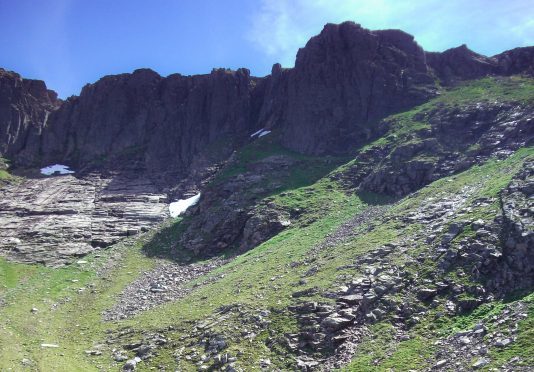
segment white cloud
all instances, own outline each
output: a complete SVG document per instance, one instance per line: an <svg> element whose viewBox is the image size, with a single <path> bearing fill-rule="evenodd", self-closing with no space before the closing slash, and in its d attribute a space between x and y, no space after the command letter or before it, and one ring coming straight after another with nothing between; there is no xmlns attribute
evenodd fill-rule
<svg viewBox="0 0 534 372"><path fill-rule="evenodd" d="M277 57L283 66L292 66L298 48L304 46L308 39L319 32L326 23L339 23L350 19L361 24L365 27L376 28L383 28L394 15L399 15L408 11L412 8L414 2L404 3L399 1L379 0L262 0L262 4L257 12L251 16L252 25L248 38L257 48L267 55Z"/></svg>
<svg viewBox="0 0 534 372"><path fill-rule="evenodd" d="M510 24L509 32L515 35L518 40L522 44L517 46L528 46L533 44L534 40L534 19L530 19L523 23L518 23L514 25Z"/></svg>
<svg viewBox="0 0 534 372"><path fill-rule="evenodd" d="M247 38L261 53L287 67L293 66L296 53L312 36L320 32L325 23L338 23L349 20L359 23L364 27L372 29L394 28L403 30L413 34L418 42L427 50L442 50L465 43L482 53L493 54L508 48L532 44L534 32L534 21L528 18L528 8L525 0L493 0L489 2L482 0L473 0L469 2L458 0L445 1L439 0L262 0L259 9L250 16L251 25Z"/></svg>

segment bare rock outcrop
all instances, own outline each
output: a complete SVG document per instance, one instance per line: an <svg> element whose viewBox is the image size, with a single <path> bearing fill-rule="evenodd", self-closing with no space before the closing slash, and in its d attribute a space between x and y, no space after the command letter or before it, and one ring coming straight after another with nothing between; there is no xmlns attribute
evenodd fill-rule
<svg viewBox="0 0 534 372"><path fill-rule="evenodd" d="M532 62L534 59L534 47L524 47L512 49L491 57L485 56L472 51L464 44L458 47L449 49L443 52L426 52L427 65L431 68L440 80L442 84L448 85L452 85L461 81L480 78L491 75L507 76L516 74L531 75L534 73L534 67Z"/></svg>
<svg viewBox="0 0 534 372"><path fill-rule="evenodd" d="M245 251L267 240L291 224L288 213L276 209L272 203L258 203L257 201L280 187L282 180L290 175L289 168L293 166L298 166L293 158L280 155L266 158L248 165L246 171L240 174L219 180L205 190L198 205L192 208L188 213L190 220L184 233L181 238L181 246L186 249L196 254L208 254L219 253L227 248L234 247Z"/></svg>
<svg viewBox="0 0 534 372"><path fill-rule="evenodd" d="M149 69L140 69L132 73L108 76L84 87L80 95L62 101L40 81L23 79L19 75L0 69L0 155L8 158L15 168L62 163L78 168L79 178L32 179L19 186L12 184L2 190L0 219L4 220L5 238L22 239L8 253L48 263L47 248L60 246L67 251L59 256L69 257L110 243L132 225L144 227L164 218L163 205L136 204L147 195L165 191L166 196L174 197L203 187L231 157L233 152L251 141L250 135L260 129L272 130L284 147L299 153L319 155L348 154L384 134L388 126L380 124L386 116L415 107L438 94L438 78L444 84L491 75L532 74L533 48L518 48L490 58L474 53L464 46L439 53L425 53L411 35L399 30L368 30L353 22L328 24L297 53L295 67L286 69L274 64L271 75L261 78L252 77L247 69L214 69L210 74L190 76L175 74L164 77ZM532 143L532 108L495 103L485 103L455 110L445 108L422 114L431 127L415 141L362 154L347 181L366 190L396 195L405 195L439 178L462 170L495 154L505 156L521 146ZM288 221L286 213L255 202L279 187L268 176L283 177L287 172L287 158L270 158L208 190L203 191L199 205L190 212L192 219L182 238L184 247L196 253L218 252L229 247L247 249L267 239L284 228ZM120 198L104 195L111 185L119 185L128 196ZM51 229L52 221L65 228L68 234ZM101 177L103 171L120 172L121 176ZM10 231L25 231L24 240ZM135 173L140 180L120 178ZM42 196L53 200L40 205ZM119 209L111 206L116 201L123 204ZM70 227L68 220L78 221ZM25 205L36 200L38 205ZM41 250L43 257L34 253Z"/></svg>
<svg viewBox="0 0 534 372"><path fill-rule="evenodd" d="M43 137L43 153L48 161L64 161L80 166L95 163L106 164L116 168L136 162L139 168L155 172L173 170L180 171L188 168L194 157L211 145L221 147L225 143L224 153L228 156L242 138L253 130L250 118L254 109L252 90L256 82L245 68L234 71L216 68L211 74L194 76L171 75L165 78L150 69L141 69L129 74L106 76L94 84L85 85L80 96L68 99L51 119L52 123Z"/></svg>
<svg viewBox="0 0 534 372"><path fill-rule="evenodd" d="M425 61L425 53L410 34L397 30L370 31L352 22L346 22L339 25L327 24L319 35L312 38L297 54L295 68L283 69L275 65L270 80L260 122L264 122L263 128L279 124L283 133L283 145L299 152L311 154L344 153L365 142L376 134L374 123L386 116L421 103L436 95L436 88Z"/></svg>
<svg viewBox="0 0 534 372"><path fill-rule="evenodd" d="M393 149L385 149L381 163L377 167L358 165L362 173L361 177L354 177L353 182L365 190L400 196L410 193L438 179L467 169L474 164L480 164L492 156L505 157L521 147L531 145L534 141L534 132L533 128L534 112L529 105L493 102L494 103L480 103L454 108L445 107L421 114L416 118L430 123L428 130L420 132L417 138L407 143L400 143Z"/></svg>
<svg viewBox="0 0 534 372"><path fill-rule="evenodd" d="M33 159L40 149L40 137L43 129L47 123L49 116L61 103L56 93L48 89L43 81L37 80L24 79L18 74L0 68L0 156L8 157L17 162Z"/></svg>
<svg viewBox="0 0 534 372"><path fill-rule="evenodd" d="M160 193L150 180L127 174L112 176L105 176L94 173L82 178L77 178L71 175L26 180L20 183L12 183L0 188L0 255L19 262L38 262L51 266L62 265L93 251L110 245L127 236L135 235L156 225L168 216L167 196Z"/></svg>

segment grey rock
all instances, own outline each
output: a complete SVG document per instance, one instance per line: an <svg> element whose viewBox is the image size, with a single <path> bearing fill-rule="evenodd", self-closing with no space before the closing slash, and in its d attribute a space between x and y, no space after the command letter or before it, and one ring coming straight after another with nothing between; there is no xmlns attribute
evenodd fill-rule
<svg viewBox="0 0 534 372"><path fill-rule="evenodd" d="M433 367L433 369L440 369L445 366L448 362L448 360L446 359L441 359L443 360L439 360Z"/></svg>
<svg viewBox="0 0 534 372"><path fill-rule="evenodd" d="M61 266L95 250L111 245L125 238L128 230L154 227L168 216L167 203L152 203L147 201L147 196L156 196L166 200L166 195L158 193L158 189L150 180L131 173L124 173L107 176L97 173L92 173L82 177L66 176L29 179L17 184L6 185L0 189L0 253L9 259L27 263L40 262L50 266ZM17 244L13 246L13 238L17 239Z"/></svg>
<svg viewBox="0 0 534 372"><path fill-rule="evenodd" d="M505 339L500 339L496 341L494 345L497 347L503 348L511 344L512 343L512 339L510 338L503 338Z"/></svg>
<svg viewBox="0 0 534 372"><path fill-rule="evenodd" d="M487 358L481 357L483 358L479 358L471 365L473 369L479 369L489 364L490 362L491 361Z"/></svg>
<svg viewBox="0 0 534 372"><path fill-rule="evenodd" d="M423 300L427 300L433 297L437 294L437 290L436 289L428 288L422 288L417 291L417 293L418 297Z"/></svg>
<svg viewBox="0 0 534 372"><path fill-rule="evenodd" d="M351 323L351 320L337 315L338 314L334 314L322 320L321 325L323 327L328 330L335 331L341 329L345 327Z"/></svg>
<svg viewBox="0 0 534 372"><path fill-rule="evenodd" d="M363 296L359 294L351 294L353 295L348 295L339 297L338 300L338 301L346 303L352 305L354 305L359 303L363 300Z"/></svg>

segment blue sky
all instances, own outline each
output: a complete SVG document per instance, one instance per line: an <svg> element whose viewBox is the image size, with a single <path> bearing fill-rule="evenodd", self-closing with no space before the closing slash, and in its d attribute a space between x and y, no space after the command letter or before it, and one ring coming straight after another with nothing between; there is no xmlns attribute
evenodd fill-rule
<svg viewBox="0 0 534 372"><path fill-rule="evenodd" d="M268 75L273 63L279 62L286 67L292 66L298 48L303 46L310 37L320 32L325 23L352 20L369 29L398 28L411 33L426 50L439 51L465 43L472 49L482 54L493 55L514 47L534 45L534 6L531 0L250 0L0 0L0 66L21 73L24 77L42 79L63 98L78 93L84 84L98 80L103 75L128 72L141 67L150 67L164 76L178 71L183 74L209 73L213 67L249 68L254 76Z"/></svg>

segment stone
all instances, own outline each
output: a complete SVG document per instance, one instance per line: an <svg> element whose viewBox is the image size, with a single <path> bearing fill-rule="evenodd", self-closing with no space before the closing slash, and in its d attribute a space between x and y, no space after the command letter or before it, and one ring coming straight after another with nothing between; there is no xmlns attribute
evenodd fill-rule
<svg viewBox="0 0 534 372"><path fill-rule="evenodd" d="M472 223L473 230L475 230L475 231L484 227L485 226L485 222L486 221L479 219Z"/></svg>
<svg viewBox="0 0 534 372"><path fill-rule="evenodd" d="M417 296L422 300L428 300L433 297L437 294L437 290L436 289L428 288L422 288L417 291Z"/></svg>
<svg viewBox="0 0 534 372"><path fill-rule="evenodd" d="M346 304L354 305L359 303L363 300L363 296L358 294L351 294L353 295L348 295L339 297L338 300L339 302L348 303Z"/></svg>
<svg viewBox="0 0 534 372"><path fill-rule="evenodd" d="M151 353L153 349L154 348L150 345L142 345L138 347L136 351L136 355L142 359L146 359Z"/></svg>
<svg viewBox="0 0 534 372"><path fill-rule="evenodd" d="M345 327L351 323L351 320L343 317L338 316L334 314L322 320L321 325L323 327L326 329L334 331L341 329Z"/></svg>
<svg viewBox="0 0 534 372"><path fill-rule="evenodd" d="M473 369L478 369L482 368L491 362L490 361L488 358L481 357L483 358L479 358L471 365Z"/></svg>
<svg viewBox="0 0 534 372"><path fill-rule="evenodd" d="M463 345L467 345L471 343L471 339L469 337L465 336L459 338L459 342Z"/></svg>
<svg viewBox="0 0 534 372"><path fill-rule="evenodd" d="M292 297L294 298L298 298L302 297L311 296L317 293L319 289L316 287L313 287L292 293Z"/></svg>
<svg viewBox="0 0 534 372"><path fill-rule="evenodd" d="M500 339L496 341L494 345L501 348L505 347L512 343L512 339L510 338L503 338L505 339Z"/></svg>
<svg viewBox="0 0 534 372"><path fill-rule="evenodd" d="M304 314L309 313L316 311L318 305L317 302L307 302L295 306L295 307L292 309L298 313Z"/></svg>
<svg viewBox="0 0 534 372"><path fill-rule="evenodd" d="M319 365L319 362L314 360L307 360L297 359L297 368L300 370L306 371L310 370Z"/></svg>
<svg viewBox="0 0 534 372"><path fill-rule="evenodd" d="M448 360L446 359L441 359L443 360L439 360L433 367L433 369L439 369L445 366L448 362Z"/></svg>
<svg viewBox="0 0 534 372"><path fill-rule="evenodd" d="M95 356L102 355L102 352L98 350L87 350L86 349L85 354Z"/></svg>
<svg viewBox="0 0 534 372"><path fill-rule="evenodd" d="M137 361L134 359L130 359L123 365L122 370L125 371L132 371L136 369Z"/></svg>
<svg viewBox="0 0 534 372"><path fill-rule="evenodd" d="M113 360L115 360L117 362L122 362L128 360L128 357L126 355L119 353L117 353L113 355Z"/></svg>
<svg viewBox="0 0 534 372"><path fill-rule="evenodd" d="M271 365L271 363L270 359L260 359L259 363L261 368L269 368Z"/></svg>

